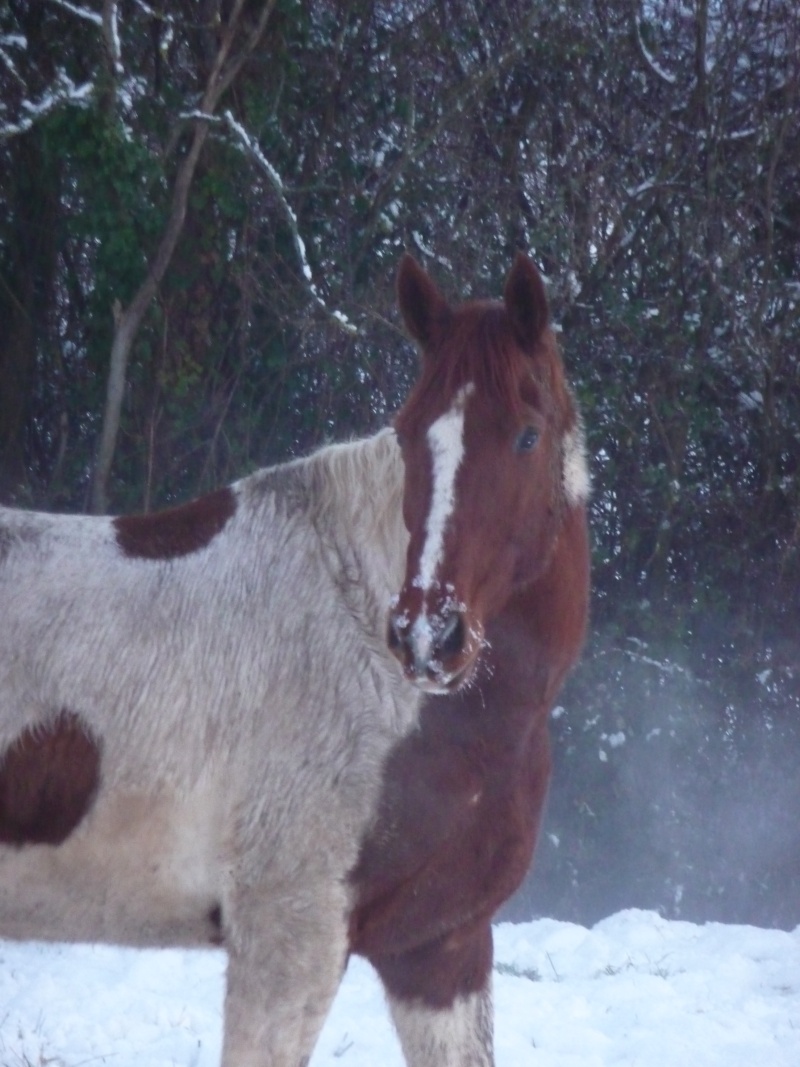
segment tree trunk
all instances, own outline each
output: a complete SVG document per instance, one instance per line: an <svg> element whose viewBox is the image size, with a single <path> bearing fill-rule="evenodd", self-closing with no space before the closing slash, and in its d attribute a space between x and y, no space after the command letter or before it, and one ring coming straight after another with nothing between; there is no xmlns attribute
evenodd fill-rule
<svg viewBox="0 0 800 1067"><path fill-rule="evenodd" d="M170 262L184 224L189 193L198 161L217 105L262 37L276 0L266 0L256 23L249 32L239 52L231 59L231 51L242 21L244 0L237 0L224 31L195 122L191 146L177 173L169 219L148 274L128 307L116 315L115 330L110 357L110 366L103 423L92 488L90 509L93 514L106 513L108 505L108 485L117 441L129 356L145 314L162 281Z"/></svg>

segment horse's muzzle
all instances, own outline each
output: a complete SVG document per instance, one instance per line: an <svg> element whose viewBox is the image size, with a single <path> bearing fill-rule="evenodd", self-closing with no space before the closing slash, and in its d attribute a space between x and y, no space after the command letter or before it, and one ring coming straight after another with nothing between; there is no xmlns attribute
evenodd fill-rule
<svg viewBox="0 0 800 1067"><path fill-rule="evenodd" d="M481 641L462 610L452 609L444 613L431 614L420 613L413 620L406 611L390 613L387 630L387 643L390 650L400 662L408 679L427 692L443 694L455 690L469 678Z"/></svg>

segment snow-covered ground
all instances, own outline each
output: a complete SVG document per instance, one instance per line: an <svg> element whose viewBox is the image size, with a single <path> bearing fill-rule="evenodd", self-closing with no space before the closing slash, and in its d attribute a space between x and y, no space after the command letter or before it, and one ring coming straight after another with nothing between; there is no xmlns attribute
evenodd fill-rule
<svg viewBox="0 0 800 1067"><path fill-rule="evenodd" d="M753 1067L796 1067L800 1062L800 927L791 933L738 926L667 921L650 912L626 910L589 928L546 919L524 924L500 924L495 930L497 1067ZM219 1063L224 959L222 952L153 951L141 952L98 946L51 946L0 942L0 1066L69 1067L107 1063L117 1067L215 1066ZM379 985L368 964L353 959L319 1042L310 1067L403 1067Z"/></svg>

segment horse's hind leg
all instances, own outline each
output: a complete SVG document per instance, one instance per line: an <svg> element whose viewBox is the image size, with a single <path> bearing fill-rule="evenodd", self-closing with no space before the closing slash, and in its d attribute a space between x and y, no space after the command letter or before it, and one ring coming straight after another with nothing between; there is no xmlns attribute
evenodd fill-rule
<svg viewBox="0 0 800 1067"><path fill-rule="evenodd" d="M466 931L455 931L440 941L403 955L375 961L387 992L391 1011L408 1067L493 1067L493 1017L491 995L492 942L490 925L486 924Z"/></svg>

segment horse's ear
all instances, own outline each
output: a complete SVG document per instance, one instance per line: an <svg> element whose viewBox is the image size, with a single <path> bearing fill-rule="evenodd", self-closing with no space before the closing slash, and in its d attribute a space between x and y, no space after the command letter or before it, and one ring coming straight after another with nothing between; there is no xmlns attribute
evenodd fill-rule
<svg viewBox="0 0 800 1067"><path fill-rule="evenodd" d="M400 262L397 278L397 291L399 308L406 328L413 339L424 348L431 346L435 341L437 334L449 313L449 306L437 287L426 272L409 253L405 253Z"/></svg>
<svg viewBox="0 0 800 1067"><path fill-rule="evenodd" d="M549 307L545 288L540 274L528 257L521 252L517 252L504 289L504 303L517 341L524 350L530 352L535 348L539 341L542 333L549 323Z"/></svg>

